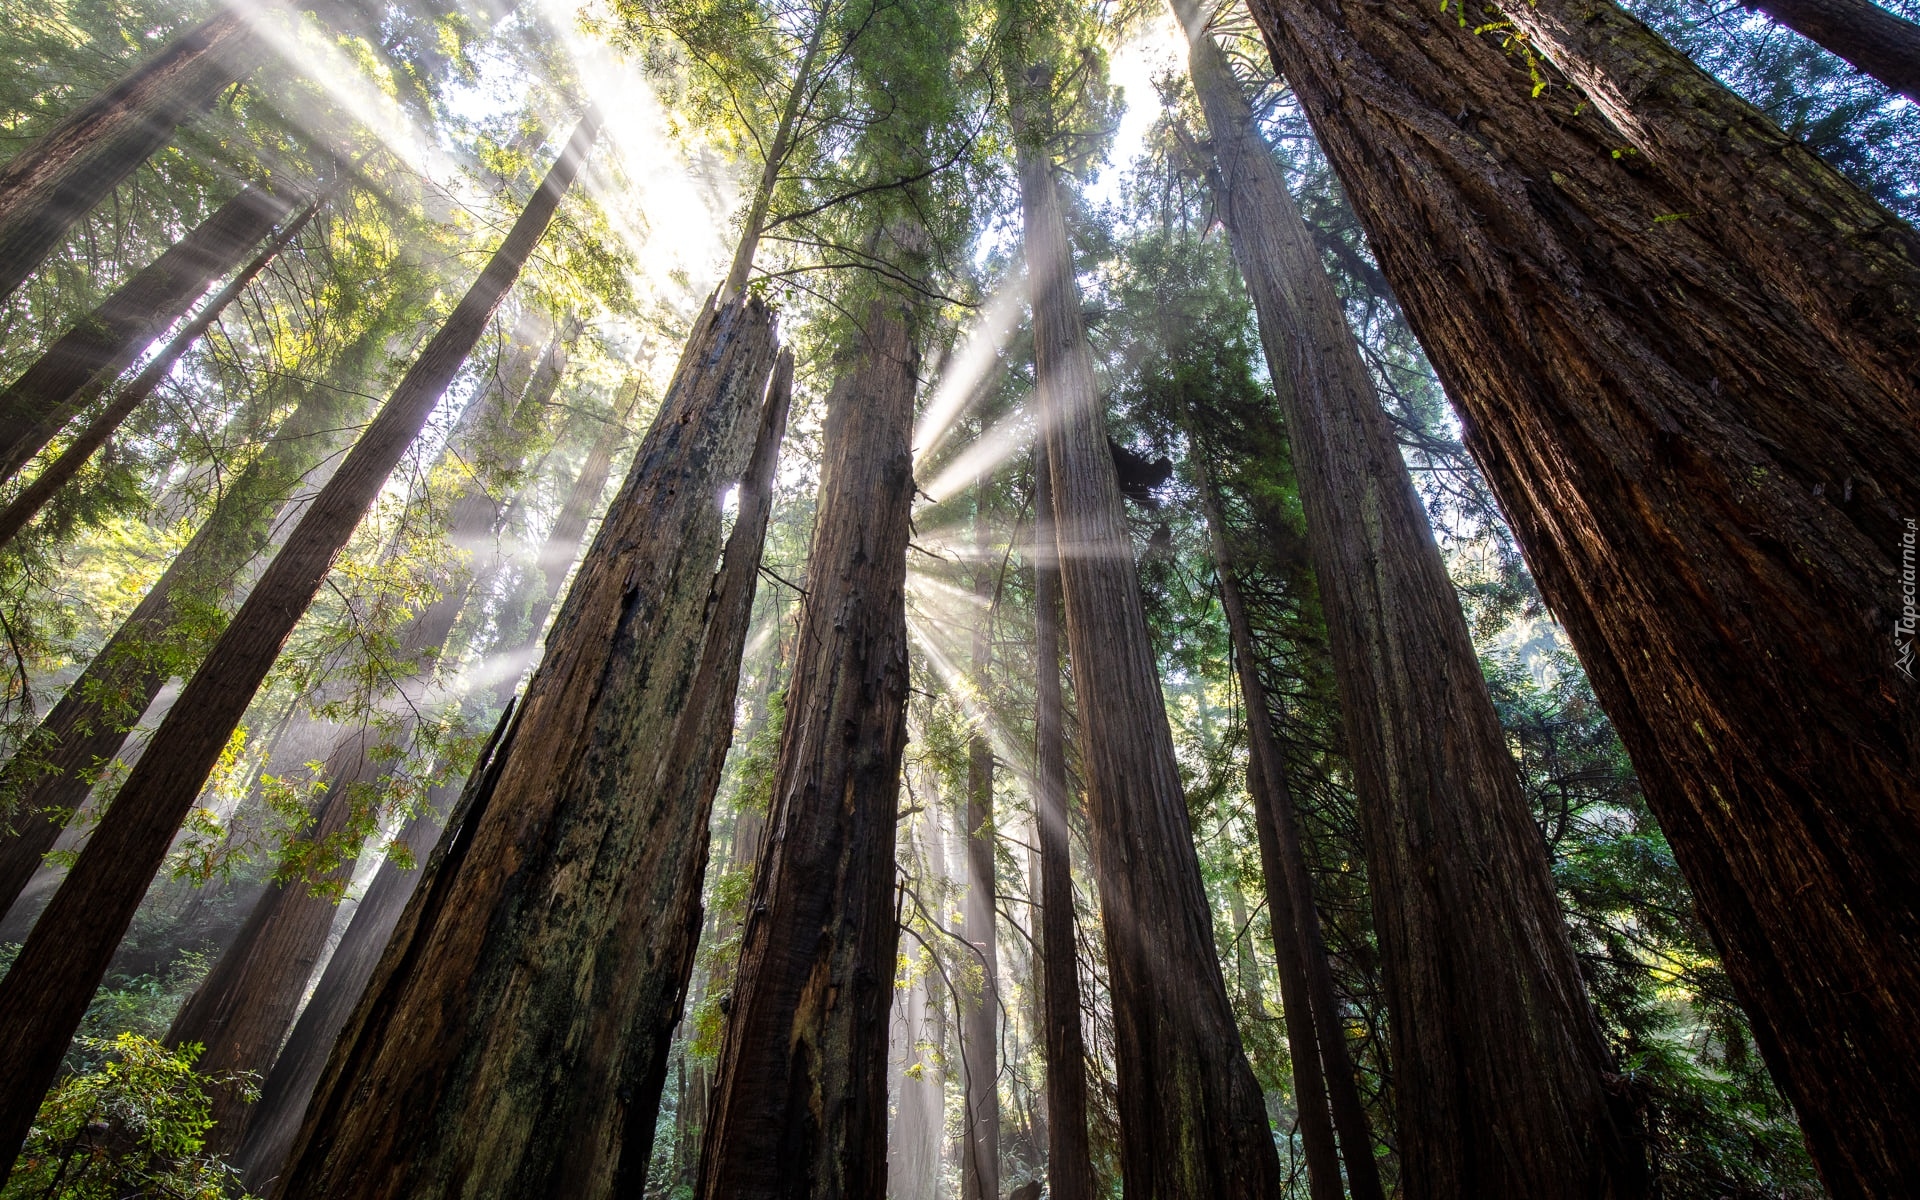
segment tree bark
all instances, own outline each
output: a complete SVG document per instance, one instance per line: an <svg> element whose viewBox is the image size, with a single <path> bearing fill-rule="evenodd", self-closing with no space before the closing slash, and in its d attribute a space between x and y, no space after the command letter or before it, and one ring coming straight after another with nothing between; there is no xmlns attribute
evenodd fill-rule
<svg viewBox="0 0 1920 1200"><path fill-rule="evenodd" d="M896 806L906 734L907 657L904 592L912 484L910 438L918 362L907 311L884 299L869 306L850 366L829 395L818 516L809 558L808 585L774 782L768 833L750 899L703 1146L697 1195L712 1200L805 1197L815 1200L849 1200L886 1194L888 1021L898 930L894 901Z"/></svg>
<svg viewBox="0 0 1920 1200"><path fill-rule="evenodd" d="M170 710L0 986L0 1154L12 1154L21 1142L109 960L178 828L292 629L310 603L365 511L422 427L541 237L598 131L598 114L590 110L489 263L329 480Z"/></svg>
<svg viewBox="0 0 1920 1200"><path fill-rule="evenodd" d="M323 879L283 878L268 887L241 929L175 1017L167 1033L168 1045L201 1044L204 1049L194 1065L205 1074L245 1072L264 1077L295 1019L314 968L324 952L338 904L329 887L345 888L353 873L357 850L343 857ZM445 541L460 550L474 552L473 560L454 566L438 584L439 594L405 626L398 638L393 694L379 698L402 716L399 730L385 732L368 719L338 738L324 764L324 789L308 839L317 845L339 840L352 826L364 826L389 762L377 752L385 741L404 746L475 581L495 575L497 563L480 561L480 549L493 535L500 509L480 478L469 474L451 505ZM564 360L563 342L557 335L545 355L523 354L528 361L539 360L523 395L511 385L482 390L463 414L441 460L476 462L487 429L514 418L517 403L542 407L556 386ZM253 1110L233 1086L209 1088L211 1126L205 1148L225 1156L240 1145ZM525 439L510 444L497 471L508 478L520 469Z"/></svg>
<svg viewBox="0 0 1920 1200"><path fill-rule="evenodd" d="M1756 9L1885 84L1890 89L1920 102L1920 26L1868 0L1744 0L1745 6Z"/></svg>
<svg viewBox="0 0 1920 1200"><path fill-rule="evenodd" d="M208 610L223 612L249 563L270 544L274 519L302 478L337 452L346 431L360 423L364 405L356 390L385 342L385 333L371 331L341 355L323 379L311 386L256 458L232 481L201 528L0 772L0 806L11 811L12 829L0 842L0 909L14 906L72 815L87 798L98 769L110 761L170 678L193 672L206 645L200 622L188 618Z"/></svg>
<svg viewBox="0 0 1920 1200"><path fill-rule="evenodd" d="M202 307L169 341L162 351L107 405L65 449L0 511L0 548L4 548L76 474L169 375L175 365L282 251L309 223L330 196L318 196L272 238L246 267Z"/></svg>
<svg viewBox="0 0 1920 1200"><path fill-rule="evenodd" d="M1468 441L1625 744L1751 1018L1764 1055L1796 1107L1826 1183L1838 1198L1900 1196L1920 1163L1920 824L1911 799L1920 756L1902 568L1920 498L1912 464L1920 459L1920 238L1611 5L1549 1L1508 10L1554 85L1537 97L1525 62L1508 61L1498 45L1403 0L1258 2L1253 10L1341 179L1402 306L1460 412Z"/></svg>
<svg viewBox="0 0 1920 1200"><path fill-rule="evenodd" d="M181 316L221 276L239 267L248 252L292 209L293 199L251 185L232 198L146 267L132 276L80 323L56 340L0 396L0 479L10 479L57 435L72 415L130 365L159 332Z"/></svg>
<svg viewBox="0 0 1920 1200"><path fill-rule="evenodd" d="M1399 1145L1410 1195L1633 1197L1647 1186L1630 1112L1607 1090L1614 1066L1590 1007L1558 906L1544 844L1531 816L1439 551L1320 255L1222 52L1189 9L1190 65L1214 141L1216 184L1225 225L1252 297L1293 456L1354 768L1391 1014Z"/></svg>
<svg viewBox="0 0 1920 1200"><path fill-rule="evenodd" d="M1026 129L1016 126L1041 418L1052 476L1068 640L1083 728L1095 873L1101 894L1114 1016L1124 1188L1140 1200L1196 1196L1277 1198L1279 1164L1259 1087L1243 1052L1214 946L1210 915L1160 689L1082 318L1070 249L1050 160Z"/></svg>
<svg viewBox="0 0 1920 1200"><path fill-rule="evenodd" d="M1000 1002L997 944L993 798L994 764L992 745L983 729L975 731L968 742L968 777L965 813L967 844L967 891L964 909L964 933L973 950L968 966L979 968L979 988L963 993L961 1008L965 1096L961 1188L962 1200L999 1200L999 1137L998 1048L996 1011ZM972 664L973 684L982 697L989 695L990 635L993 577L990 560L986 482L976 483L974 594Z"/></svg>
<svg viewBox="0 0 1920 1200"><path fill-rule="evenodd" d="M1220 507L1204 465L1196 462L1201 502L1208 529L1239 682L1248 715L1249 785L1276 952L1285 992L1289 973L1295 977L1285 997L1289 1047L1312 1047L1317 1064L1312 1073L1324 1082L1325 1092L1310 1089L1311 1096L1325 1098L1354 1200L1382 1200L1384 1194L1326 951L1296 810L1266 688L1258 670L1252 627L1233 567ZM1307 1088L1295 1066L1296 1090Z"/></svg>
<svg viewBox="0 0 1920 1200"><path fill-rule="evenodd" d="M1035 616L1037 679L1035 799L1041 876L1041 961L1048 1126L1048 1191L1053 1200L1093 1200L1096 1190L1088 1140L1085 1053L1070 854L1059 636L1060 582L1049 467L1043 446L1036 455L1035 539Z"/></svg>
<svg viewBox="0 0 1920 1200"><path fill-rule="evenodd" d="M694 955L710 808L726 750L791 366L781 365L758 422L752 419L775 361L773 319L761 300L750 297L702 314L669 393L548 637L548 650L491 765L469 785L477 800L447 831L328 1063L290 1157L280 1197L634 1194L643 1187L661 1091ZM749 471L722 565L720 494Z"/></svg>
<svg viewBox="0 0 1920 1200"><path fill-rule="evenodd" d="M36 270L68 232L150 156L171 141L178 127L209 107L220 93L248 74L260 58L261 42L237 10L223 10L179 37L108 90L83 105L0 168L0 302L4 302Z"/></svg>

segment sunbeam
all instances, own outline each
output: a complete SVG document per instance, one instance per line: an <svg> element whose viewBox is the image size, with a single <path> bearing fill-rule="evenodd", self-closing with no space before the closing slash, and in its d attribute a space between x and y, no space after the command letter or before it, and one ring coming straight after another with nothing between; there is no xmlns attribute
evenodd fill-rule
<svg viewBox="0 0 1920 1200"><path fill-rule="evenodd" d="M929 399L913 438L916 468L944 443L958 419L971 406L1021 315L1025 292L1021 277L1012 276L1004 280L965 339L944 364L939 381Z"/></svg>

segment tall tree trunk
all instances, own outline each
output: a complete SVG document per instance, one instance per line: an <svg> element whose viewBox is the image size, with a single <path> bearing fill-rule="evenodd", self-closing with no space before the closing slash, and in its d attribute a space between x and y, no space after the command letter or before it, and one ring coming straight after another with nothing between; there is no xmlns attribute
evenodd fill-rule
<svg viewBox="0 0 1920 1200"><path fill-rule="evenodd" d="M1158 678L1082 318L1070 247L1049 156L1020 128L1017 138L1039 394L1052 482L1068 641L1081 715L1096 879L1101 891L1114 1017L1124 1187L1137 1200L1196 1196L1277 1198L1279 1165L1260 1090L1242 1049L1214 945L1211 922Z"/></svg>
<svg viewBox="0 0 1920 1200"><path fill-rule="evenodd" d="M160 353L88 423L85 429L0 511L0 547L4 547L85 464L170 374L177 363L281 252L308 224L332 193L317 197L281 229L236 277L206 303L170 340Z"/></svg>
<svg viewBox="0 0 1920 1200"><path fill-rule="evenodd" d="M1920 102L1920 26L1868 0L1743 0L1746 7L1757 9L1885 84L1889 88Z"/></svg>
<svg viewBox="0 0 1920 1200"><path fill-rule="evenodd" d="M979 968L979 987L963 992L961 1008L965 1098L961 1190L962 1200L999 1200L999 1118L997 1012L1000 1000L996 926L995 836L993 805L994 775L993 749L984 729L977 729L969 739L965 829L967 840L967 890L964 911L964 934L974 950L966 966ZM977 482L974 522L974 622L971 663L974 686L983 698L991 694L989 679L993 574L989 554L987 487L984 479Z"/></svg>
<svg viewBox="0 0 1920 1200"><path fill-rule="evenodd" d="M295 624L303 614L366 510L422 427L541 237L598 132L599 115L591 109L489 263L329 480L170 710L0 986L0 1154L13 1153L21 1142L109 960L177 830Z"/></svg>
<svg viewBox="0 0 1920 1200"><path fill-rule="evenodd" d="M204 1048L195 1066L204 1073L248 1072L265 1075L295 1019L314 968L324 952L337 906L334 892L350 882L358 852L343 855L323 879L285 878L268 887L242 928L177 1014L167 1033L168 1044L199 1043ZM475 580L495 575L497 564L475 560L455 567L438 583L439 594L402 629L396 649L399 668L392 695L378 698L402 716L398 730L384 730L368 719L339 738L325 762L323 791L308 840L319 845L335 843L369 818L369 794L375 796L391 760L379 752L384 743L405 745ZM515 401L541 408L556 386L565 351L557 336L523 395L512 394L512 385L484 390L469 405L441 459L479 460L480 441L491 427L514 418ZM480 478L469 475L452 503L444 541L461 550L478 550L493 535L500 508ZM206 1140L207 1149L225 1155L240 1145L251 1110L236 1087L213 1087L210 1092L212 1125ZM498 473L509 478L520 469L525 439L510 444Z"/></svg>
<svg viewBox="0 0 1920 1200"><path fill-rule="evenodd" d="M1920 767L1920 723L1912 720L1912 593L1902 581L1920 507L1920 238L1610 4L1509 6L1552 85L1535 97L1532 76L1491 41L1406 1L1256 0L1253 10L1342 181L1397 297L1462 415L1467 439L1626 746L1752 1020L1763 1054L1795 1105L1827 1185L1839 1198L1900 1196L1920 1174L1920 836L1911 796Z"/></svg>
<svg viewBox="0 0 1920 1200"><path fill-rule="evenodd" d="M1590 1007L1553 888L1546 848L1532 819L1439 550L1318 251L1223 53L1189 8L1190 65L1214 141L1215 174L1223 218L1254 305L1290 444L1324 609L1363 823L1392 1024L1399 1146L1411 1195L1628 1197L1645 1191L1645 1169L1630 1113L1606 1088L1614 1066Z"/></svg>
<svg viewBox="0 0 1920 1200"><path fill-rule="evenodd" d="M1041 878L1041 960L1048 1125L1048 1191L1053 1200L1093 1200L1096 1190L1088 1141L1086 1072L1074 899L1071 875L1059 636L1060 581L1049 466L1044 446L1036 454L1034 598L1036 641L1035 807Z"/></svg>
<svg viewBox="0 0 1920 1200"><path fill-rule="evenodd" d="M913 486L909 445L918 362L906 311L883 299L868 307L851 369L842 374L829 397L818 514L809 560L808 585L773 790L769 830L749 904L702 1153L697 1196L718 1200L805 1196L815 1200L881 1196L885 1192L889 1010L898 931L894 900L896 804L906 735L907 653L904 607L905 560Z"/></svg>
<svg viewBox="0 0 1920 1200"><path fill-rule="evenodd" d="M643 1186L670 1048L695 952L710 806L724 760L791 368L784 355L758 422L752 419L775 361L772 315L751 296L702 315L652 429L568 596L512 728L476 783L472 811L451 825L329 1060L292 1152L282 1197L629 1194ZM717 579L712 566L722 552L719 495L746 467L740 510Z"/></svg>
<svg viewBox="0 0 1920 1200"><path fill-rule="evenodd" d="M1249 785L1278 964L1282 978L1289 1046L1294 1058L1296 1091L1307 1091L1310 1099L1301 1101L1305 1132L1305 1105L1310 1102L1331 1117L1354 1200L1382 1200L1384 1194L1324 943L1297 815L1264 682L1259 674L1252 628L1233 567L1220 507L1204 465L1196 461L1199 488L1232 646L1235 668L1248 714ZM1303 1055L1316 1060L1311 1075L1324 1083L1325 1091L1303 1080L1298 1064ZM1336 1176L1332 1193L1340 1192Z"/></svg>
<svg viewBox="0 0 1920 1200"><path fill-rule="evenodd" d="M210 106L217 96L249 73L260 56L261 42L237 10L223 10L179 37L108 90L84 104L0 168L0 303L7 299L35 271L70 229L156 151L170 142L179 126Z"/></svg>
<svg viewBox="0 0 1920 1200"><path fill-rule="evenodd" d="M249 185L147 266L132 276L86 318L48 347L0 396L0 479L10 479L59 432L72 415L130 365L160 331L180 317L219 277L238 268L249 251L292 209L292 198Z"/></svg>
<svg viewBox="0 0 1920 1200"><path fill-rule="evenodd" d="M365 408L358 391L387 337L373 330L340 355L323 379L308 387L297 406L251 463L231 482L200 529L0 772L0 807L11 808L12 831L0 840L0 908L14 905L71 816L87 798L99 768L110 762L169 679L195 669L207 644L187 615L208 609L224 611L248 564L270 544L275 517L302 479L338 451L347 430L359 424Z"/></svg>

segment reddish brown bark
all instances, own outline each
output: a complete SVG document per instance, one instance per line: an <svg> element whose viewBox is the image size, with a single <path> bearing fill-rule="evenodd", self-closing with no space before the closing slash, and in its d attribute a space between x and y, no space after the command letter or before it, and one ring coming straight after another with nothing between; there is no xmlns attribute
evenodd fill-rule
<svg viewBox="0 0 1920 1200"><path fill-rule="evenodd" d="M766 839L749 902L704 1140L696 1195L712 1200L869 1198L885 1195L889 1008L898 932L894 898L896 805L906 735L907 657L904 592L912 481L909 445L918 362L907 314L891 301L869 305L850 365L829 395L818 513Z"/></svg>
<svg viewBox="0 0 1920 1200"><path fill-rule="evenodd" d="M1042 419L1052 476L1068 640L1083 729L1091 837L1111 978L1124 1187L1141 1200L1196 1196L1277 1198L1279 1165L1261 1094L1241 1046L1222 976L1124 518L1051 162L1021 129L1020 179Z"/></svg>
<svg viewBox="0 0 1920 1200"><path fill-rule="evenodd" d="M1391 1019L1398 1144L1410 1196L1632 1196L1647 1186L1630 1114L1607 1091L1614 1067L1590 1008L1553 889L1546 849L1532 819L1437 545L1317 248L1223 54L1189 11L1190 64L1212 135L1218 198L1237 261L1251 293L1292 454L1324 611L1359 802Z"/></svg>
<svg viewBox="0 0 1920 1200"><path fill-rule="evenodd" d="M97 771L118 753L134 726L173 675L191 673L211 640L196 623L182 619L197 610L226 610L248 564L269 545L274 519L301 479L339 449L349 429L363 423L365 405L357 390L386 339L383 333L361 337L304 396L259 454L231 481L202 527L0 772L0 808L10 808L11 829L0 841L0 907L14 906L69 819L89 794Z"/></svg>
<svg viewBox="0 0 1920 1200"><path fill-rule="evenodd" d="M1088 1141L1085 1054L1070 855L1059 636L1060 585L1050 474L1043 448L1036 456L1035 533L1035 607L1037 690L1034 785L1041 878L1041 963L1048 1130L1048 1191L1053 1200L1093 1200L1096 1188Z"/></svg>
<svg viewBox="0 0 1920 1200"><path fill-rule="evenodd" d="M1920 26L1868 0L1743 0L1747 7L1755 8L1884 83L1889 88L1920 102Z"/></svg>
<svg viewBox="0 0 1920 1200"><path fill-rule="evenodd" d="M598 115L590 111L490 262L328 481L168 713L0 986L0 1153L11 1153L21 1142L109 960L177 830L292 629L310 603L365 511L422 427L541 237L598 132Z"/></svg>
<svg viewBox="0 0 1920 1200"><path fill-rule="evenodd" d="M1283 993L1288 1040L1304 1139L1309 1105L1319 1110L1314 1122L1331 1121L1319 1136L1329 1139L1318 1169L1325 1172L1335 1130L1353 1200L1380 1200L1384 1195L1326 952L1293 797L1267 691L1258 670L1252 627L1233 567L1220 508L1204 466L1196 463L1199 488L1233 652L1234 666L1247 711L1249 751L1248 782ZM1337 1169L1332 1173L1331 1195L1341 1194ZM1310 1149L1308 1163L1311 1177L1316 1161ZM1303 1077L1301 1059L1311 1064Z"/></svg>
<svg viewBox="0 0 1920 1200"><path fill-rule="evenodd" d="M1462 416L1468 440L1624 742L1753 1022L1763 1053L1796 1107L1828 1187L1839 1197L1901 1195L1920 1163L1920 818L1913 801L1920 745L1904 654L1902 558L1920 502L1920 238L1612 5L1546 0L1505 10L1540 53L1551 85L1536 98L1525 61L1509 61L1496 42L1404 0L1255 2L1254 11L1342 181L1386 275Z"/></svg>
<svg viewBox="0 0 1920 1200"><path fill-rule="evenodd" d="M170 339L166 347L93 418L78 436L0 511L0 547L4 547L89 460L131 414L145 402L183 356L314 217L328 196L314 199L294 220L287 222L247 266L215 295Z"/></svg>
<svg viewBox="0 0 1920 1200"><path fill-rule="evenodd" d="M748 298L702 314L660 411L560 613L543 660L499 749L470 784L471 809L453 820L331 1056L292 1152L280 1196L630 1195L643 1185L673 1027L678 1021L697 938L710 806L723 764L791 367L782 365L765 405L759 404L775 359L772 317L760 299ZM722 561L720 494L745 469L740 509Z"/></svg>
<svg viewBox="0 0 1920 1200"><path fill-rule="evenodd" d="M70 229L152 154L170 141L179 126L208 107L217 96L249 73L260 56L260 41L237 10L224 10L179 37L107 91L90 100L0 168L0 301L4 301L34 272Z"/></svg>
<svg viewBox="0 0 1920 1200"><path fill-rule="evenodd" d="M240 266L248 252L292 209L292 199L260 188L244 188L149 265L132 276L86 318L54 342L0 396L0 479L10 479L59 432L73 414L131 364L152 338L180 316L220 277Z"/></svg>

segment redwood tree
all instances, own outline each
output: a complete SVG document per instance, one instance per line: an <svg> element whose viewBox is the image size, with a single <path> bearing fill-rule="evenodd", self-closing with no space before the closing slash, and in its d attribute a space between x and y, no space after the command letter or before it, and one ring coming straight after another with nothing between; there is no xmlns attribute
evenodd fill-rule
<svg viewBox="0 0 1920 1200"><path fill-rule="evenodd" d="M560 612L543 661L499 747L469 783L470 808L450 825L327 1065L291 1154L281 1197L527 1194L603 1195L634 1190L644 1178L660 1091L694 953L710 806L729 739L735 687L766 514L765 489L783 420L786 367L765 405L760 404L775 357L772 313L751 295L702 312L663 404ZM720 576L722 491L746 469L755 458Z"/></svg>
<svg viewBox="0 0 1920 1200"><path fill-rule="evenodd" d="M1256 0L1252 9L1341 180L1401 305L1462 416L1467 439L1626 746L1750 1015L1763 1053L1796 1107L1828 1187L1841 1197L1901 1195L1920 1166L1920 824L1911 801L1920 748L1910 664L1912 619L1901 572L1920 505L1920 238L1610 3L1559 0L1501 8L1534 56L1508 57L1497 38L1408 0Z"/></svg>
<svg viewBox="0 0 1920 1200"><path fill-rule="evenodd" d="M1898 92L1920 102L1920 26L1869 0L1743 0L1744 5L1758 10L1824 48Z"/></svg>
<svg viewBox="0 0 1920 1200"><path fill-rule="evenodd" d="M1130 1196L1153 1198L1200 1196L1274 1198L1280 1193L1279 1165L1261 1094L1241 1046L1214 946L1214 938L1110 452L1052 163L1030 115L1050 73L1032 69L1023 78L1016 135L1040 405L1050 465L1068 639L1084 734L1090 829L1111 981L1124 1184Z"/></svg>
<svg viewBox="0 0 1920 1200"><path fill-rule="evenodd" d="M966 960L969 977L978 966L980 986L967 989L960 998L965 1116L961 1152L961 1200L996 1200L999 1195L999 1139L1000 1130L997 1013L1001 1001L997 950L993 795L995 774L993 750L985 729L976 729L969 739L967 787L964 815L966 840L967 888L963 912L964 933L971 950ZM974 686L986 695L989 683L994 575L989 550L987 486L983 479L975 487L974 542L974 601L971 666Z"/></svg>
<svg viewBox="0 0 1920 1200"><path fill-rule="evenodd" d="M250 185L234 196L150 264L133 275L87 317L49 346L0 396L0 479L9 479L58 433L75 412L131 364L156 334L181 316L217 279L241 266L250 250L293 208L293 197Z"/></svg>
<svg viewBox="0 0 1920 1200"><path fill-rule="evenodd" d="M828 400L819 504L766 839L751 894L704 1138L696 1195L712 1200L879 1197L885 1193L889 1011L898 931L894 894L896 807L905 742L908 680L904 587L913 486L910 441L918 363L909 313L897 299L867 305L846 366Z"/></svg>
<svg viewBox="0 0 1920 1200"><path fill-rule="evenodd" d="M1367 851L1372 903L1385 966L1402 1171L1411 1196L1632 1196L1646 1188L1643 1156L1631 1137L1631 1117L1607 1092L1614 1065L1591 1011L1550 877L1546 847L1532 819L1440 552L1317 248L1221 49L1204 30L1196 7L1182 5L1194 80L1212 137L1216 197L1253 304L1287 432L1324 610ZM1285 782L1262 761L1263 782L1271 789Z"/></svg>
<svg viewBox="0 0 1920 1200"><path fill-rule="evenodd" d="M599 131L598 113L590 110L491 260L328 481L170 710L0 985L0 1154L15 1154L118 943L179 827L285 642L365 512L421 429L545 231Z"/></svg>

